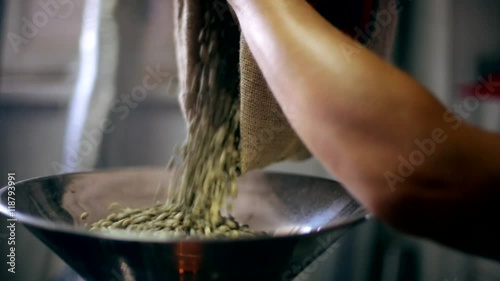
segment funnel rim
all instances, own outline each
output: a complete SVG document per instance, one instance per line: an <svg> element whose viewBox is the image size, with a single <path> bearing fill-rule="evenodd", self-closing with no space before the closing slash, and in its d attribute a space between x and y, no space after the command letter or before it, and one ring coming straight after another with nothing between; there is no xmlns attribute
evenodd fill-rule
<svg viewBox="0 0 500 281"><path fill-rule="evenodd" d="M169 238L131 235L123 236L101 232L91 232L83 227L78 225L70 225L66 223L48 221L29 215L15 209L15 217L16 221L26 226L48 231L109 241L144 243L209 243L223 243L246 242L252 242L270 240L292 239L323 234L336 230L353 226L372 218L372 215L363 208L361 206L357 214L349 218L325 225L317 229L302 233L285 233L273 235L268 235L252 237L236 238ZM138 171L152 169L159 169L159 167L151 166L145 166L141 167L134 167L103 169L75 172L60 174L30 178L16 182L15 186L29 182L54 179L67 176L92 174L119 171L133 170ZM0 213L7 217L11 217L10 212L8 208L1 199L8 190L8 186L0 188ZM281 172L264 171L259 173L270 175L298 175L289 173ZM335 180L314 176L314 178L334 182Z"/></svg>

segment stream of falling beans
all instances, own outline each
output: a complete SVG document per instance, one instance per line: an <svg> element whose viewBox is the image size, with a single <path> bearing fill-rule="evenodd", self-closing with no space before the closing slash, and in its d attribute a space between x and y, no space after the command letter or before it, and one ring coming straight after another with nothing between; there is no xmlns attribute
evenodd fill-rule
<svg viewBox="0 0 500 281"><path fill-rule="evenodd" d="M230 90L226 88L228 83L223 83L226 60L218 47L225 39L224 29L219 27L222 23L212 6L214 1L203 1L207 4L204 19L204 26L199 34L198 41L200 45L199 62L196 67L196 75L190 90L190 107L187 111L188 129L188 137L186 142L178 152L178 157L174 157L169 164L169 168L176 168L177 172L170 183L170 200L147 209L125 209L91 225L91 230L107 230L122 229L134 231L149 232L160 235L189 236L253 236L257 234L246 226L241 226L233 218L221 216L221 210L224 206L229 212L231 208L231 199L237 195L236 179L240 174L239 132L240 124L240 104L238 94L229 94ZM176 164L178 158L180 158L180 164Z"/></svg>

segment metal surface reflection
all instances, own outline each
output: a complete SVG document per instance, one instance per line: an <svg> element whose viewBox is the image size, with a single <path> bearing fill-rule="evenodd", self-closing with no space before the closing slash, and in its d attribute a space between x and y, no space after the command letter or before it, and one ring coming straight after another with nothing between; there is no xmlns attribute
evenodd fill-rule
<svg viewBox="0 0 500 281"><path fill-rule="evenodd" d="M177 267L179 275L190 274L196 274L200 270L200 266L202 261L202 245L199 243L185 243L179 242L175 247L174 253L177 261Z"/></svg>
<svg viewBox="0 0 500 281"><path fill-rule="evenodd" d="M250 281L280 280L291 277L289 268L304 264L304 260L312 260L321 254L351 226L366 219L367 214L338 183L324 179L275 173L251 172L239 180L240 191L235 203L233 215L237 220L255 229L275 234L271 237L246 238L238 239L193 239L185 240L148 237L137 237L133 235L116 236L87 232L79 215L83 212L89 212L89 223L109 215L108 205L113 202L130 207L147 207L154 204L154 199L163 200L168 197L167 186L169 173L163 169L143 168L70 174L29 180L17 183L17 218L32 232L87 280L193 280ZM4 188L0 194L0 212L7 213L7 192ZM155 192L160 181L164 187L160 193Z"/></svg>

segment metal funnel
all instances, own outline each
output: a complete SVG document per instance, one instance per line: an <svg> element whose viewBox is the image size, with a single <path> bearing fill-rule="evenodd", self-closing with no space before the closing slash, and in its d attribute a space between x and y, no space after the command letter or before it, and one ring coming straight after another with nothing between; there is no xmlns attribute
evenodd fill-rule
<svg viewBox="0 0 500 281"><path fill-rule="evenodd" d="M135 280L141 281L154 280L177 280L264 281L291 280L307 265L320 255L351 226L367 219L367 214L338 183L328 180L310 177L275 173L252 172L239 179L240 192L234 203L233 217L255 229L275 233L274 237L249 238L234 240L182 240L176 239L166 240L150 237L114 237L107 234L91 233L86 230L80 217L82 212L89 212L88 223L98 220L109 214L108 206L113 202L130 207L150 207L158 200L164 200L167 195L164 188L158 195L156 191L159 183L166 184L170 173L164 169L144 168L70 174L33 179L17 183L15 197L15 217L85 279L100 281ZM0 190L0 212L9 216L7 188Z"/></svg>

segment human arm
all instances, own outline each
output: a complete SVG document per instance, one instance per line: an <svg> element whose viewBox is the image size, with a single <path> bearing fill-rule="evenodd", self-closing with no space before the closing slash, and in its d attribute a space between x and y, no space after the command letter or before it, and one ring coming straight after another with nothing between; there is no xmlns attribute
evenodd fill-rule
<svg viewBox="0 0 500 281"><path fill-rule="evenodd" d="M421 235L464 250L490 256L496 256L490 245L500 233L495 223L494 204L500 202L500 167L500 136L473 127L452 116L423 86L407 75L360 46L325 20L303 0L230 0L237 16L246 40L273 93L296 132L307 147L346 187L356 198L374 214L399 229L417 235ZM400 167L403 159L408 160L419 148L415 141L435 140L436 131L440 133L433 152L424 156L423 162L413 166L414 172L402 175ZM397 181L390 182L387 175L399 176Z"/></svg>

